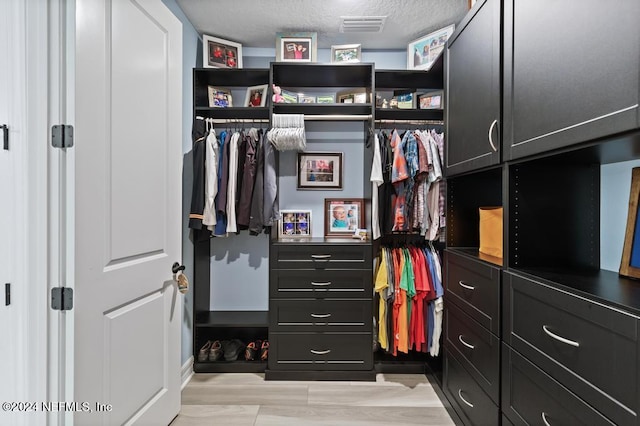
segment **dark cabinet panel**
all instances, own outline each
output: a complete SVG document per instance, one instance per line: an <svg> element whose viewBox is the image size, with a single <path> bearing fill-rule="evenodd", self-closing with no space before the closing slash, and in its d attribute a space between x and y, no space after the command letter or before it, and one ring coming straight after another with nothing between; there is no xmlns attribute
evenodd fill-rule
<svg viewBox="0 0 640 426"><path fill-rule="evenodd" d="M469 372L495 403L499 404L500 340L468 316L454 304L446 304L445 309L445 314L444 318L446 346L448 351L456 351L458 357Z"/></svg>
<svg viewBox="0 0 640 426"><path fill-rule="evenodd" d="M457 304L470 316L484 327L499 336L500 332L500 269L496 267L490 266L486 263L466 257L451 251L446 250L446 277L445 298Z"/></svg>
<svg viewBox="0 0 640 426"><path fill-rule="evenodd" d="M371 290L372 275L370 270L302 269L271 269L270 274L270 298L308 298L325 299L348 298L366 298L371 296Z"/></svg>
<svg viewBox="0 0 640 426"><path fill-rule="evenodd" d="M638 128L640 123L640 112L638 108L640 89L640 27L638 23L640 4L637 0L620 0L612 3L595 0L554 2L542 8L538 0L506 0L505 4L504 65L504 139L505 159L514 159Z"/></svg>
<svg viewBox="0 0 640 426"><path fill-rule="evenodd" d="M640 339L638 335L638 317L620 311L511 273L504 273L504 323L503 338L507 343L581 398L618 424L637 424L637 413L640 407L640 393L638 387L640 360Z"/></svg>
<svg viewBox="0 0 640 426"><path fill-rule="evenodd" d="M371 244L310 244L280 243L271 245L270 258L271 268L286 269L370 269L372 262Z"/></svg>
<svg viewBox="0 0 640 426"><path fill-rule="evenodd" d="M339 332L348 331L365 332L370 331L372 314L372 300L281 300L273 301L272 299L270 309L272 332Z"/></svg>
<svg viewBox="0 0 640 426"><path fill-rule="evenodd" d="M299 334L284 334L270 333L270 350L268 363L270 369L287 370L365 370L373 368L372 334L339 334L321 333Z"/></svg>
<svg viewBox="0 0 640 426"><path fill-rule="evenodd" d="M452 403L460 416L466 425L481 425L486 426L499 424L499 412L498 408L481 388L473 379L458 360L450 353L450 352L446 352L444 366L444 392Z"/></svg>
<svg viewBox="0 0 640 426"><path fill-rule="evenodd" d="M502 411L517 425L545 424L552 425L583 425L587 426L606 425L615 424L584 402L575 395L507 346L503 344L503 390Z"/></svg>
<svg viewBox="0 0 640 426"><path fill-rule="evenodd" d="M447 175L452 175L500 163L500 157L500 22L500 1L496 0L480 1L462 22L448 43L447 55L446 102L446 132L447 138L446 165Z"/></svg>

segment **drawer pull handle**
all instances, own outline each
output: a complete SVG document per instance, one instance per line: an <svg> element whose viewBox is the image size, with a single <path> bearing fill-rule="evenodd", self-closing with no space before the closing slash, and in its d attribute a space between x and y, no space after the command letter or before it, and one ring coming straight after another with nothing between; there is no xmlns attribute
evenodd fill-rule
<svg viewBox="0 0 640 426"><path fill-rule="evenodd" d="M497 119L493 121L490 127L488 132L488 136L489 142L494 152L497 152L497 149L493 141L492 135L494 126L498 123L498 120Z"/></svg>
<svg viewBox="0 0 640 426"><path fill-rule="evenodd" d="M543 325L543 331L548 335L556 340L571 346L578 347L580 346L578 342L564 338L560 336L553 333L553 332L549 331L546 325Z"/></svg>
<svg viewBox="0 0 640 426"><path fill-rule="evenodd" d="M475 287L464 283L461 279L459 282L459 284L460 286L466 289L471 290L475 290Z"/></svg>
<svg viewBox="0 0 640 426"><path fill-rule="evenodd" d="M546 414L547 413L543 412L540 414L542 415L542 419L545 425L547 426L551 426L549 422L547 421Z"/></svg>
<svg viewBox="0 0 640 426"><path fill-rule="evenodd" d="M324 314L317 314L313 313L312 312L311 317L316 318L327 318L331 317L331 315L330 313Z"/></svg>
<svg viewBox="0 0 640 426"><path fill-rule="evenodd" d="M459 335L458 339L462 344L468 348L473 349L475 349L475 346L468 343L463 340L462 335Z"/></svg>
<svg viewBox="0 0 640 426"><path fill-rule="evenodd" d="M314 350L310 350L311 353L317 355L325 355L330 353L331 352L330 348L329 350L320 350L322 351Z"/></svg>
<svg viewBox="0 0 640 426"><path fill-rule="evenodd" d="M325 254L321 255L317 254L312 254L311 257L312 259L317 260L327 260L331 258L331 254Z"/></svg>
<svg viewBox="0 0 640 426"><path fill-rule="evenodd" d="M462 395L462 392L460 388L458 391L458 395L461 400L467 405L472 408L474 407L474 405L466 400Z"/></svg>
<svg viewBox="0 0 640 426"><path fill-rule="evenodd" d="M326 286L331 285L331 281L327 282L313 282L312 280L311 285L316 286Z"/></svg>

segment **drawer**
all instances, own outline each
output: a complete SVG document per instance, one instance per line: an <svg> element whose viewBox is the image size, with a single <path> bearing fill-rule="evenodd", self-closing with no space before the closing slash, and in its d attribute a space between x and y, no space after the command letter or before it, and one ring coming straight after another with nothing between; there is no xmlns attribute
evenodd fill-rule
<svg viewBox="0 0 640 426"><path fill-rule="evenodd" d="M304 244L296 243L280 243L271 245L270 264L272 269L365 269L371 271L372 267L372 248L370 244L342 244L320 243L315 244L311 243Z"/></svg>
<svg viewBox="0 0 640 426"><path fill-rule="evenodd" d="M492 266L477 260L471 259L451 251L446 250L446 285L445 294L448 300L458 304L466 313L483 326L498 336L500 335L500 268Z"/></svg>
<svg viewBox="0 0 640 426"><path fill-rule="evenodd" d="M465 424L486 426L499 424L499 412L498 408L453 355L449 351L445 352L444 373L444 391L447 396L454 404L460 416Z"/></svg>
<svg viewBox="0 0 640 426"><path fill-rule="evenodd" d="M453 304L446 304L445 309L445 318L444 322L447 350L456 352L457 358L461 360L467 370L495 403L499 403L500 342L498 338L467 315L459 308Z"/></svg>
<svg viewBox="0 0 640 426"><path fill-rule="evenodd" d="M330 300L278 300L270 302L270 326L272 332L342 332L347 331L371 333L372 329L372 300Z"/></svg>
<svg viewBox="0 0 640 426"><path fill-rule="evenodd" d="M638 317L599 303L513 273L504 273L504 340L548 374L617 424L638 424L637 414L640 407L640 394L638 386L640 358L638 330Z"/></svg>
<svg viewBox="0 0 640 426"><path fill-rule="evenodd" d="M558 425L586 425L590 426L614 424L556 381L507 346L503 345L503 379L502 410L514 424L519 425L541 424Z"/></svg>
<svg viewBox="0 0 640 426"><path fill-rule="evenodd" d="M372 298L372 270L366 270L291 269L271 269L270 274L270 298L312 298L316 299L325 298Z"/></svg>
<svg viewBox="0 0 640 426"><path fill-rule="evenodd" d="M270 345L268 363L270 369L279 370L369 370L373 368L373 339L372 334L332 334L328 333L292 334L282 334L270 333Z"/></svg>

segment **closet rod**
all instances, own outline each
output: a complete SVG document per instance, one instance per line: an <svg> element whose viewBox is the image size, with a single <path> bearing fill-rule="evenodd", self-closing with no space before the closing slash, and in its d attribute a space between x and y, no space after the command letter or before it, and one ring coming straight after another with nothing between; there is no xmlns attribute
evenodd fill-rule
<svg viewBox="0 0 640 426"><path fill-rule="evenodd" d="M305 113L304 118L305 120L314 121L364 121L372 119L372 115L328 115L306 115Z"/></svg>
<svg viewBox="0 0 640 426"><path fill-rule="evenodd" d="M410 120L412 119L404 120L394 120L378 119L374 121L377 124L414 124L419 125L423 124L432 125L444 125L444 121L438 120Z"/></svg>
<svg viewBox="0 0 640 426"><path fill-rule="evenodd" d="M224 124L245 123L269 123L269 119L218 119L214 118L208 120L212 120L214 124Z"/></svg>

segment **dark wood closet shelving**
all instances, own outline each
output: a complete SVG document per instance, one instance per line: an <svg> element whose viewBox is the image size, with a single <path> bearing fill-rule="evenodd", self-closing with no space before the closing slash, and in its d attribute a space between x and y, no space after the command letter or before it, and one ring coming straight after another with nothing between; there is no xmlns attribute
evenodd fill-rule
<svg viewBox="0 0 640 426"><path fill-rule="evenodd" d="M268 311L210 311L206 312L196 312L196 326L201 327L268 327Z"/></svg>
<svg viewBox="0 0 640 426"><path fill-rule="evenodd" d="M269 112L267 107L239 107L223 108L213 107L199 106L195 108L196 114L205 115L208 117L219 119L227 119L231 121L235 119L242 120L265 120L269 119Z"/></svg>
<svg viewBox="0 0 640 426"><path fill-rule="evenodd" d="M356 115L369 116L371 113L372 107L370 103L362 104L349 104L339 103L323 104L277 103L273 105L274 113L281 114L295 114L318 115Z"/></svg>
<svg viewBox="0 0 640 426"><path fill-rule="evenodd" d="M375 116L376 120L402 120L421 121L425 120L434 121L443 121L444 109L389 109L375 108Z"/></svg>

